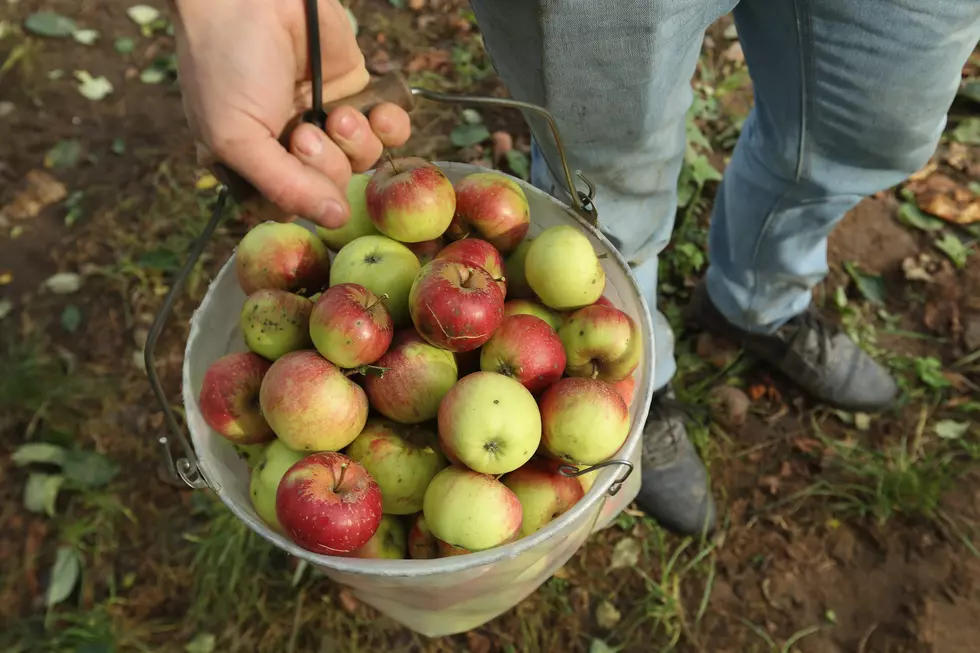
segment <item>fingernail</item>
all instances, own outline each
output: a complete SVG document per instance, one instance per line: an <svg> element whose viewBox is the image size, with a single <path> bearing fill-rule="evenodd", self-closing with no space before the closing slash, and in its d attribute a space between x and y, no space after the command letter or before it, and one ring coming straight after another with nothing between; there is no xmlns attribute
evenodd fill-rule
<svg viewBox="0 0 980 653"><path fill-rule="evenodd" d="M342 206L337 200L329 199L325 204L321 215L321 219L324 224L331 228L342 226L344 217L344 211Z"/></svg>
<svg viewBox="0 0 980 653"><path fill-rule="evenodd" d="M344 113L338 120L337 127L336 127L338 135L346 139L351 139L356 136L358 127L356 119L351 115Z"/></svg>
<svg viewBox="0 0 980 653"><path fill-rule="evenodd" d="M317 157L323 150L323 140L324 136L315 129L302 129L296 135L294 143L294 147L303 155L309 157Z"/></svg>

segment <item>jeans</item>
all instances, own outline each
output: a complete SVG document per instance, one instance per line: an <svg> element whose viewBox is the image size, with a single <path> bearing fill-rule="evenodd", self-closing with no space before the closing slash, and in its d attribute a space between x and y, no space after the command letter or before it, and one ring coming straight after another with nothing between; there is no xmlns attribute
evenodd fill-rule
<svg viewBox="0 0 980 653"><path fill-rule="evenodd" d="M597 187L595 202L603 231L631 265L652 309L657 306L658 256L670 239L676 212L678 179L686 146L685 117L693 99L691 84L706 27L732 10L754 88L754 107L746 120L715 200L710 229L706 291L727 320L749 332L771 333L809 306L812 288L827 275L827 236L847 211L865 197L897 184L924 165L934 152L959 83L961 68L980 38L980 0L508 0L470 0L492 61L514 98L543 105L554 114L573 169L580 169ZM568 201L554 143L544 123L528 115L533 138L532 184ZM655 309L655 389L665 386L676 371L671 330L664 316Z"/></svg>

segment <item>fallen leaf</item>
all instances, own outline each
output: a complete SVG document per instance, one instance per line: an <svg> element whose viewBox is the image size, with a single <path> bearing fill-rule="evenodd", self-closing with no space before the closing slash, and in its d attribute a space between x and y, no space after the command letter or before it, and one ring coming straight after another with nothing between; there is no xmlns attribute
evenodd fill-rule
<svg viewBox="0 0 980 653"><path fill-rule="evenodd" d="M7 299L0 299L0 320L2 320L8 316L12 312L13 308L13 302Z"/></svg>
<svg viewBox="0 0 980 653"><path fill-rule="evenodd" d="M620 647L614 647L600 639L593 639L590 645L588 653L618 653L623 649Z"/></svg>
<svg viewBox="0 0 980 653"><path fill-rule="evenodd" d="M416 11L420 11L425 8L426 4L426 0L408 0L408 6L410 10Z"/></svg>
<svg viewBox="0 0 980 653"><path fill-rule="evenodd" d="M859 292L865 299L873 304L879 305L884 304L886 293L883 278L879 275L875 275L863 272L857 265L852 262L844 262L843 266L845 270L853 280Z"/></svg>
<svg viewBox="0 0 980 653"><path fill-rule="evenodd" d="M621 619L621 614L615 606L607 600L602 600L596 608L596 613L595 617L597 625L604 630L610 630L616 626Z"/></svg>
<svg viewBox="0 0 980 653"><path fill-rule="evenodd" d="M954 199L948 195L942 193L929 191L919 196L918 199L919 207L927 213L950 222L956 222L960 211L960 207Z"/></svg>
<svg viewBox="0 0 980 653"><path fill-rule="evenodd" d="M772 475L760 477L758 480L758 485L762 488L767 489L771 495L776 495L781 485L780 477Z"/></svg>
<svg viewBox="0 0 980 653"><path fill-rule="evenodd" d="M143 27L151 24L160 17L160 11L153 7L146 5L135 5L128 8L126 13L131 20L139 26Z"/></svg>
<svg viewBox="0 0 980 653"><path fill-rule="evenodd" d="M208 633L200 633L183 648L188 653L213 653L215 649L216 641L215 635Z"/></svg>
<svg viewBox="0 0 980 653"><path fill-rule="evenodd" d="M86 489L92 489L102 487L109 483L120 471L120 467L115 463L97 452L80 450L72 450L67 452L62 468L64 476L74 484Z"/></svg>
<svg viewBox="0 0 980 653"><path fill-rule="evenodd" d="M729 428L737 428L745 424L751 404L749 397L740 389L730 385L720 385L711 389L709 393L709 403L712 410L712 416L723 426Z"/></svg>
<svg viewBox="0 0 980 653"><path fill-rule="evenodd" d="M80 158L82 153L82 145L77 139L64 139L55 144L46 154L44 160L45 167L50 169L69 168L74 167Z"/></svg>
<svg viewBox="0 0 980 653"><path fill-rule="evenodd" d="M0 101L0 118L3 118L9 115L14 111L15 107L14 103L9 101Z"/></svg>
<svg viewBox="0 0 980 653"><path fill-rule="evenodd" d="M14 277L12 272L6 270L4 271L0 271L0 286L8 285L12 282Z"/></svg>
<svg viewBox="0 0 980 653"><path fill-rule="evenodd" d="M75 333L80 325L82 316L80 310L77 306L69 304L71 305L66 306L61 315L61 323L64 329L70 333Z"/></svg>
<svg viewBox="0 0 980 653"><path fill-rule="evenodd" d="M869 430L871 423L871 417L868 413L857 412L854 416L854 421L855 425L858 430L865 431Z"/></svg>
<svg viewBox="0 0 980 653"><path fill-rule="evenodd" d="M934 274L938 271L939 267L938 263L933 257L926 253L921 253L916 256L910 256L905 258L902 263L902 267L904 275L907 280L918 280L930 283L934 281Z"/></svg>
<svg viewBox="0 0 980 653"><path fill-rule="evenodd" d="M36 472L29 475L26 482L23 499L24 506L28 511L39 514L46 514L50 517L55 517L56 503L59 491L65 480L60 474L51 474Z"/></svg>
<svg viewBox="0 0 980 653"><path fill-rule="evenodd" d="M800 437L792 441L793 446L801 452L807 454L811 454L822 449L823 444L813 438Z"/></svg>
<svg viewBox="0 0 980 653"><path fill-rule="evenodd" d="M960 269L964 268L969 254L969 249L956 235L947 232L942 238L938 239L933 243L936 248L945 253L955 266Z"/></svg>
<svg viewBox="0 0 980 653"><path fill-rule="evenodd" d="M946 440L956 440L961 438L966 434L970 427L970 423L951 420L941 420L934 425L933 429L937 436Z"/></svg>
<svg viewBox="0 0 980 653"><path fill-rule="evenodd" d="M78 551L72 546L60 546L57 552L55 563L51 573L46 599L46 606L53 606L67 599L73 592L79 578L81 570L81 557Z"/></svg>
<svg viewBox="0 0 980 653"><path fill-rule="evenodd" d="M956 221L959 224L965 225L980 222L980 200L976 200L968 204L959 214Z"/></svg>
<svg viewBox="0 0 980 653"><path fill-rule="evenodd" d="M461 148L475 145L484 141L490 137L490 133L486 126L482 124L462 124L453 129L450 135L451 142L457 147Z"/></svg>
<svg viewBox="0 0 980 653"><path fill-rule="evenodd" d="M114 154L118 155L122 155L126 149L125 140L121 137L117 137L113 139L111 146L111 150Z"/></svg>
<svg viewBox="0 0 980 653"><path fill-rule="evenodd" d="M97 40L100 34L97 30L91 29L82 29L80 30L76 30L72 35L73 39L77 42L84 45L93 45Z"/></svg>
<svg viewBox="0 0 980 653"><path fill-rule="evenodd" d="M23 190L16 195L11 203L0 210L0 217L17 220L35 217L46 207L62 200L67 196L67 188L47 172L40 170L30 170L24 178Z"/></svg>
<svg viewBox="0 0 980 653"><path fill-rule="evenodd" d="M113 91L113 86L104 76L94 77L87 71L82 70L75 72L75 76L79 83L78 90L80 94L90 100L97 101L102 100Z"/></svg>
<svg viewBox="0 0 980 653"><path fill-rule="evenodd" d="M26 443L18 447L14 452L11 457L13 463L18 466L23 466L36 463L45 464L51 464L60 466L64 462L66 455L66 450L59 446L47 443Z"/></svg>
<svg viewBox="0 0 980 653"><path fill-rule="evenodd" d="M139 79L140 81L145 84L153 85L161 83L167 78L167 72L159 67L152 66L140 72Z"/></svg>
<svg viewBox="0 0 980 653"><path fill-rule="evenodd" d="M525 181L529 181L530 164L527 155L523 152L517 149L510 149L505 154L505 159L512 172Z"/></svg>
<svg viewBox="0 0 980 653"><path fill-rule="evenodd" d="M641 546L638 540L634 538L628 537L617 542L613 551L609 570L634 567L638 563L641 550Z"/></svg>
<svg viewBox="0 0 980 653"><path fill-rule="evenodd" d="M44 284L47 289L55 294L70 294L76 292L81 288L82 282L82 277L75 273L57 273L46 280Z"/></svg>
<svg viewBox="0 0 980 653"><path fill-rule="evenodd" d="M135 49L135 41L130 38L117 38L114 42L114 48L118 54L127 54L132 53Z"/></svg>
<svg viewBox="0 0 980 653"><path fill-rule="evenodd" d="M917 206L909 201L901 205L898 211L897 216L900 221L907 225L920 230L928 232L935 231L942 229L944 225L942 221L926 214Z"/></svg>
<svg viewBox="0 0 980 653"><path fill-rule="evenodd" d="M967 118L958 124L950 133L950 137L954 140L969 145L980 145L980 118Z"/></svg>
<svg viewBox="0 0 980 653"><path fill-rule="evenodd" d="M943 371L942 374L950 383L955 390L959 392L966 392L970 387L970 383L966 376L957 372L949 371Z"/></svg>
<svg viewBox="0 0 980 653"><path fill-rule="evenodd" d="M71 36L76 30L76 23L71 19L54 12L44 11L31 14L24 20L24 27L30 32L40 36L59 37L64 37Z"/></svg>
<svg viewBox="0 0 980 653"><path fill-rule="evenodd" d="M909 176L908 181L911 182L916 182L923 181L932 175L938 168L938 163L934 160L928 162L925 166L916 172Z"/></svg>
<svg viewBox="0 0 980 653"><path fill-rule="evenodd" d="M737 25L732 21L725 29L723 32L723 37L729 40L733 40L738 38Z"/></svg>

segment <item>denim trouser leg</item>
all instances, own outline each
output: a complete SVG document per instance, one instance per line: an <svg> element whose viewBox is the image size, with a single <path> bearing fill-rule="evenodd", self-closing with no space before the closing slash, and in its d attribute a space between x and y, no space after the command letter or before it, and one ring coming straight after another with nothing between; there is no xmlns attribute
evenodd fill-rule
<svg viewBox="0 0 980 653"><path fill-rule="evenodd" d="M811 288L826 274L826 238L832 228L860 198L898 182L922 165L934 150L959 79L959 71L980 36L980 3L975 0L742 0L734 11L756 92L756 105L745 125L716 201L710 236L709 294L727 318L744 329L771 331L809 305ZM597 186L596 203L602 228L631 264L652 308L656 306L657 257L669 240L676 212L676 185L685 147L684 117L692 98L690 87L705 28L736 5L735 0L471 0L491 58L514 97L546 106L556 116L573 168L581 169ZM562 197L563 177L547 172L560 170L551 137L542 122L529 118L539 152L535 158L534 184ZM661 387L674 375L673 338L663 316L654 312L657 331L655 387Z"/></svg>

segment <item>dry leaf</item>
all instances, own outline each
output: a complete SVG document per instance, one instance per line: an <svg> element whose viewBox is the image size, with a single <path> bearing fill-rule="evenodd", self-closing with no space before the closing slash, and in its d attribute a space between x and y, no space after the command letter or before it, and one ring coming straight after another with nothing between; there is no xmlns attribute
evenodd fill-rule
<svg viewBox="0 0 980 653"><path fill-rule="evenodd" d="M67 191L64 185L49 173L41 170L32 170L24 177L23 190L16 195L11 203L0 210L0 217L11 219L21 219L34 218L46 207L67 198Z"/></svg>
<svg viewBox="0 0 980 653"><path fill-rule="evenodd" d="M757 402L766 396L766 386L762 384L756 384L749 387L748 395L753 402Z"/></svg>
<svg viewBox="0 0 980 653"><path fill-rule="evenodd" d="M927 191L918 197L919 206L924 211L930 214L947 221L956 222L960 211L959 207L955 201L947 195L931 191Z"/></svg>
<svg viewBox="0 0 980 653"><path fill-rule="evenodd" d="M439 49L433 49L418 54L410 60L405 67L405 71L409 73L419 72L424 70L440 73L449 73L453 68L452 57L448 51Z"/></svg>
<svg viewBox="0 0 980 653"><path fill-rule="evenodd" d="M811 438L802 437L793 440L793 447L806 454L811 454L821 449L823 445L818 441Z"/></svg>
<svg viewBox="0 0 980 653"><path fill-rule="evenodd" d="M425 8L426 0L408 0L408 8L414 11L420 11Z"/></svg>
<svg viewBox="0 0 980 653"><path fill-rule="evenodd" d="M933 275L940 267L936 259L928 254L921 253L917 256L910 256L905 258L902 263L902 267L906 280L920 280L929 283L934 281Z"/></svg>
<svg viewBox="0 0 980 653"><path fill-rule="evenodd" d="M599 627L606 630L610 630L616 626L621 619L621 614L613 604L608 601L604 600L599 603L596 609L596 622Z"/></svg>
<svg viewBox="0 0 980 653"><path fill-rule="evenodd" d="M736 428L744 425L751 403L749 397L741 390L735 387L727 385L713 387L709 394L709 400L713 417L723 426L730 428Z"/></svg>
<svg viewBox="0 0 980 653"><path fill-rule="evenodd" d="M958 224L971 224L980 222L980 200L975 200L966 206L960 213L957 220Z"/></svg>
<svg viewBox="0 0 980 653"><path fill-rule="evenodd" d="M617 542L614 548L610 565L609 570L632 567L638 564L641 546L638 540L634 538L628 537Z"/></svg>
<svg viewBox="0 0 980 653"><path fill-rule="evenodd" d="M764 476L759 478L758 483L759 486L769 491L769 493L773 495L777 494L781 484L780 478L777 476Z"/></svg>
<svg viewBox="0 0 980 653"><path fill-rule="evenodd" d="M925 180L937 170L939 164L935 161L930 161L921 169L911 175L907 180L911 182L917 182Z"/></svg>

